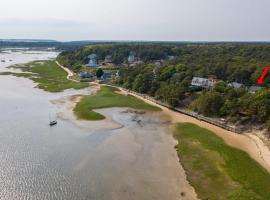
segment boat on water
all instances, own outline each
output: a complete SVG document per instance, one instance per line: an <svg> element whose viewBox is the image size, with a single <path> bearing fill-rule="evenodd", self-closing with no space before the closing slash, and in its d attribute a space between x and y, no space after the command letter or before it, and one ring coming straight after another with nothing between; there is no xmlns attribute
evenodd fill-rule
<svg viewBox="0 0 270 200"><path fill-rule="evenodd" d="M57 121L55 120L51 121L50 121L49 125L52 126L56 125L57 123Z"/></svg>
<svg viewBox="0 0 270 200"><path fill-rule="evenodd" d="M1 60L1 62L5 62L5 60Z"/></svg>
<svg viewBox="0 0 270 200"><path fill-rule="evenodd" d="M49 124L50 126L54 126L57 125L57 120L55 115L55 113L53 117L50 115L52 115L50 111L49 116Z"/></svg>

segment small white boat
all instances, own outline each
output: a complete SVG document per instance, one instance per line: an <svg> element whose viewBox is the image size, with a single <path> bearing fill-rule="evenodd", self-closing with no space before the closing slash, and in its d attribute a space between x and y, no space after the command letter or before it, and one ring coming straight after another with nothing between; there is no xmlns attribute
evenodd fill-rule
<svg viewBox="0 0 270 200"><path fill-rule="evenodd" d="M56 125L57 123L57 121L55 119L54 121L50 121L49 125L52 126Z"/></svg>

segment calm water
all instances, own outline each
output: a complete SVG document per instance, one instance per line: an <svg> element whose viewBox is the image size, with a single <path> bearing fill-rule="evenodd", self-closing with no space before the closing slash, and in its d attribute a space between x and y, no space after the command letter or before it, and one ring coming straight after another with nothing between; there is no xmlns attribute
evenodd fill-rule
<svg viewBox="0 0 270 200"><path fill-rule="evenodd" d="M78 122L71 113L72 103L70 96L77 94L89 94L95 90L91 88L78 91L68 90L62 93L53 94L34 88L35 84L30 80L8 76L0 76L0 199L84 199L126 199L158 199L167 200L180 199L180 192L186 192L184 199L193 199L193 192L189 193L190 188L186 182L184 173L178 161L174 148L174 141L168 133L168 125L166 119L158 114L150 113L139 115L133 112L127 112L125 108L119 109L115 108L99 110L109 118L104 122ZM5 54L0 54L0 59L9 60L0 64L0 71L7 71L6 67L11 64L22 63L34 60L48 59L57 56L56 52L14 52L10 51ZM49 117L52 113L57 115L58 125L52 128L48 126Z"/></svg>

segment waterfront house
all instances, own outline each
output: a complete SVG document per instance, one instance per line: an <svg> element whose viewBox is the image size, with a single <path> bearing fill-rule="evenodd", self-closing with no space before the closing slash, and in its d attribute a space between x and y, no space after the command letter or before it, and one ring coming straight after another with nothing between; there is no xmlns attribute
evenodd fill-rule
<svg viewBox="0 0 270 200"><path fill-rule="evenodd" d="M89 72L80 72L79 74L80 78L84 79L85 78L93 78L93 74Z"/></svg>
<svg viewBox="0 0 270 200"><path fill-rule="evenodd" d="M232 82L227 85L234 88L235 89L244 88L246 87L242 84L237 82Z"/></svg>
<svg viewBox="0 0 270 200"><path fill-rule="evenodd" d="M209 86L209 80L206 78L197 77L193 77L191 84L193 86L201 87L206 88L210 87Z"/></svg>
<svg viewBox="0 0 270 200"><path fill-rule="evenodd" d="M135 54L136 56L135 52L130 52L128 59L128 63L134 63L135 61Z"/></svg>
<svg viewBox="0 0 270 200"><path fill-rule="evenodd" d="M87 57L90 59L88 64L86 65L89 67L98 67L97 60L97 55L96 54L92 54Z"/></svg>
<svg viewBox="0 0 270 200"><path fill-rule="evenodd" d="M251 86L247 88L249 93L250 93L254 94L262 89L262 87L256 86Z"/></svg>
<svg viewBox="0 0 270 200"><path fill-rule="evenodd" d="M104 72L101 78L102 80L106 81L107 80L111 80L113 77L112 73L110 72Z"/></svg>

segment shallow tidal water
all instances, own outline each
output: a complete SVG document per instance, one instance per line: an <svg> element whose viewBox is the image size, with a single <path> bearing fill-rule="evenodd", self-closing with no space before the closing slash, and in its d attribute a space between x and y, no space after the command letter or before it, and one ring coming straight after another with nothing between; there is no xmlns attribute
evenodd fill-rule
<svg viewBox="0 0 270 200"><path fill-rule="evenodd" d="M187 182L184 172L179 163L174 147L175 143L169 131L170 123L161 113L148 112L144 113L138 113L126 108L102 109L98 111L107 117L106 121L94 122L77 121L71 110L74 105L73 95L82 94L89 94L95 91L94 87L81 90L66 90L65 92L53 94L37 89L32 81L26 79L9 76L0 76L0 199L43 199L47 200L60 199L92 199L105 200L112 199L121 200L138 199L142 200L155 199L165 200L184 199L194 199L194 192ZM0 54L1 58L9 55L15 64L33 60L40 60L55 57L58 53L38 52L24 52L28 59L19 59L22 53L12 52L5 55ZM48 125L50 115L57 115L58 125L52 128ZM0 63L0 71L6 71L7 63ZM181 191L185 193L184 197L180 196Z"/></svg>

